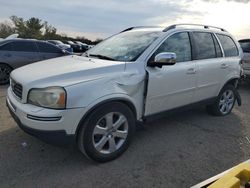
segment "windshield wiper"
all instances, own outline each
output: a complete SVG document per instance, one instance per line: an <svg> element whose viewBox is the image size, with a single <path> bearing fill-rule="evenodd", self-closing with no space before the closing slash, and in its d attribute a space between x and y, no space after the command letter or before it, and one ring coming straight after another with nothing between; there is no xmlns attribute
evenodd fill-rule
<svg viewBox="0 0 250 188"><path fill-rule="evenodd" d="M88 54L88 57L92 57L90 56L94 57L101 58L99 59L111 60L115 61L115 59L102 55L98 54Z"/></svg>

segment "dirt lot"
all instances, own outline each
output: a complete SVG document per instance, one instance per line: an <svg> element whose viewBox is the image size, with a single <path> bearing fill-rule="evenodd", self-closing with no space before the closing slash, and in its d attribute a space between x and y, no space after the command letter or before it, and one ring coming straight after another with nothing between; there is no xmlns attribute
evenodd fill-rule
<svg viewBox="0 0 250 188"><path fill-rule="evenodd" d="M184 188L193 185L241 162L250 158L250 145L246 137L250 137L250 84L244 84L240 90L243 101L243 106L234 108L233 113L226 117L214 117L207 114L204 108L199 108L185 112L166 117L147 124L138 129L132 144L126 153L116 160L105 164L98 164L88 160L83 156L74 148L60 148L46 144L28 135L19 129L8 113L5 103L6 87L0 87L0 187L25 187L99 187L153 187ZM28 144L25 148L23 145L24 142Z"/></svg>

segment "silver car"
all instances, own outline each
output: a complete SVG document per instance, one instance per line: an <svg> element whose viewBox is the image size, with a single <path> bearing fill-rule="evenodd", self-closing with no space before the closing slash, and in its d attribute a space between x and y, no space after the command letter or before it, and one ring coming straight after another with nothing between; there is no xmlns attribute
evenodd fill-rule
<svg viewBox="0 0 250 188"><path fill-rule="evenodd" d="M4 40L0 41L0 85L6 84L9 83L9 77L10 73L12 70L25 65L39 61L57 57L58 57L70 54L69 53L52 44L48 43L49 42L27 39L13 39L9 40Z"/></svg>
<svg viewBox="0 0 250 188"><path fill-rule="evenodd" d="M250 80L250 39L243 39L245 40L240 40L239 42L242 48L244 53L243 62L242 66L244 71L244 75L246 76L246 79Z"/></svg>
<svg viewBox="0 0 250 188"><path fill-rule="evenodd" d="M46 42L48 42L55 45L64 50L66 50L70 52L73 52L73 50L69 44L65 44L58 40L49 40Z"/></svg>

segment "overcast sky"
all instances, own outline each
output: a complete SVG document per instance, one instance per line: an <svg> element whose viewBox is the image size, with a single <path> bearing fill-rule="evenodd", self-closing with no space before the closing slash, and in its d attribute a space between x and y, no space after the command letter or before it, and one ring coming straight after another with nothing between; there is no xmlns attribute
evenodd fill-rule
<svg viewBox="0 0 250 188"><path fill-rule="evenodd" d="M59 33L64 33L70 36L85 36L92 39L99 38L104 38L128 27L142 25L160 25L165 26L176 23L197 23L206 24L223 27L234 35L237 39L246 38L250 38L250 0L180 0L176 1L172 0L42 0L38 1L30 0L0 0L0 22L8 19L12 14L27 19L31 17L37 17L48 22L57 28Z"/></svg>

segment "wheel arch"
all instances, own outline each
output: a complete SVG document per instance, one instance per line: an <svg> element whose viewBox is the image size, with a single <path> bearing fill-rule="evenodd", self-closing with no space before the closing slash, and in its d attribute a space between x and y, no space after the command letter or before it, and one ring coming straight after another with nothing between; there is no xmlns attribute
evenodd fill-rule
<svg viewBox="0 0 250 188"><path fill-rule="evenodd" d="M129 100L125 98L121 98L117 97L118 98L113 98L104 100L92 106L83 116L78 124L76 129L75 134L76 142L78 139L78 134L80 129L83 124L89 117L92 112L101 106L105 104L107 104L113 102L119 102L123 104L124 104L129 107L130 111L131 110L135 117L136 120L137 116L137 113L135 105L130 101Z"/></svg>
<svg viewBox="0 0 250 188"><path fill-rule="evenodd" d="M15 69L10 65L9 64L4 62L0 62L0 66L2 64L6 65L12 69L13 70Z"/></svg>
<svg viewBox="0 0 250 188"><path fill-rule="evenodd" d="M229 79L223 86L221 89L227 85L229 84L234 86L236 89L238 86L238 82L240 78L238 77L234 77L230 79Z"/></svg>

